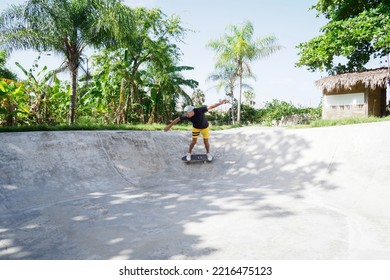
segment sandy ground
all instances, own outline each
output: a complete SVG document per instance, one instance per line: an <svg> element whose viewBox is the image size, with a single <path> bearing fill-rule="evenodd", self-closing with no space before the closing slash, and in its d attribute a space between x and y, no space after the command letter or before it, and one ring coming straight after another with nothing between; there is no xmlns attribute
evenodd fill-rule
<svg viewBox="0 0 390 280"><path fill-rule="evenodd" d="M0 259L246 259L390 259L390 122L313 129L245 128L213 132L210 141L215 158L212 163L188 164L181 161L191 137L189 132L80 131L58 132L1 133L0 141ZM195 152L204 152L201 138Z"/></svg>

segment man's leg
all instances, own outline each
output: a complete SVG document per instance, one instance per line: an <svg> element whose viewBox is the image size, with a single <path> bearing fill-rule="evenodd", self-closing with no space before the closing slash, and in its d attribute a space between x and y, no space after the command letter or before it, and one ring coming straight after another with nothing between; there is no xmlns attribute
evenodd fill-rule
<svg viewBox="0 0 390 280"><path fill-rule="evenodd" d="M190 144L188 153L189 152L191 154L194 147L197 142L197 138L192 138L192 142Z"/></svg>
<svg viewBox="0 0 390 280"><path fill-rule="evenodd" d="M209 153L210 147L209 140L207 139L203 139L205 147L207 153Z"/></svg>
<svg viewBox="0 0 390 280"><path fill-rule="evenodd" d="M203 138L206 151L208 154L210 151L210 147L209 140L208 140L210 135L210 131L209 127L206 128L201 130L201 133Z"/></svg>
<svg viewBox="0 0 390 280"><path fill-rule="evenodd" d="M194 147L197 142L198 137L200 133L201 129L193 128L192 129L192 142L190 143L189 150L190 155Z"/></svg>

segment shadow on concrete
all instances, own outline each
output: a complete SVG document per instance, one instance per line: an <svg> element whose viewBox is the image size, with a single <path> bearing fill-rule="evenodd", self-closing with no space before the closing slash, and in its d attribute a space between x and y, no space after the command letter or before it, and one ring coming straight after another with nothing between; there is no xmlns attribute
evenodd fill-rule
<svg viewBox="0 0 390 280"><path fill-rule="evenodd" d="M192 165L185 164L180 159L188 144L189 133L178 132L45 132L1 134L0 163L0 259L187 259L326 258L333 254L341 254L345 246L341 233L332 229L320 229L317 224L326 219L326 223L343 228L344 224L333 219L334 213L327 213L312 206L307 200L307 194L315 190L334 191L339 186L326 180L326 176L338 168L338 162L332 162L332 170L328 160L302 152L311 150L311 143L304 138L281 129L236 129L231 131L213 132L211 143L215 158L212 163ZM196 151L203 151L200 140ZM325 249L338 245L339 249Z"/></svg>

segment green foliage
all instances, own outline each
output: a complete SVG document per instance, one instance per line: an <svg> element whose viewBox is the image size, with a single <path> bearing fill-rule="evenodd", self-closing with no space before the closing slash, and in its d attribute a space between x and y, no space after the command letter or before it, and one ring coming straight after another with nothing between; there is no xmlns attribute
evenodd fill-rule
<svg viewBox="0 0 390 280"><path fill-rule="evenodd" d="M262 110L262 115L263 119L267 122L269 122L273 120L281 120L283 116L293 115L294 114L298 112L297 108L290 103L283 101L279 101L274 99L270 102L267 102Z"/></svg>
<svg viewBox="0 0 390 280"><path fill-rule="evenodd" d="M66 121L69 107L69 87L64 86L56 76L56 70L48 70L45 65L42 70L35 74L35 71L38 66L39 57L35 61L31 69L27 71L20 63L16 62L16 64L24 73L27 77L27 81L24 81L25 87L25 93L28 97L28 116L23 122L27 124L31 123L38 124L50 124L59 123Z"/></svg>
<svg viewBox="0 0 390 280"><path fill-rule="evenodd" d="M16 74L14 74L11 70L7 69L5 63L6 65L7 56L6 52L1 50L0 51L0 78L3 78L12 80L16 80Z"/></svg>
<svg viewBox="0 0 390 280"><path fill-rule="evenodd" d="M242 107L242 123L246 123L250 124L259 123L261 122L261 110L256 109L251 106L250 106L243 104Z"/></svg>
<svg viewBox="0 0 390 280"><path fill-rule="evenodd" d="M375 122L390 121L390 117L389 116L382 118L375 117L371 116L367 117L352 117L334 120L327 119L327 120L318 119L310 123L309 127L320 127L327 126L346 125L350 125L355 124L366 123Z"/></svg>
<svg viewBox="0 0 390 280"><path fill-rule="evenodd" d="M271 124L273 120L279 121L284 117L295 115L306 115L310 122L320 118L321 118L322 111L321 104L316 108L305 108L300 106L298 107L295 106L290 102L275 100L275 99L270 102L266 103L263 109L260 109L260 117L262 122L269 125Z"/></svg>
<svg viewBox="0 0 390 280"><path fill-rule="evenodd" d="M294 115L295 116L301 116L301 118L310 122L317 120L321 118L322 110L321 104L316 108L297 106L294 105L290 102L275 100L275 99L270 102L267 102L263 108L259 109L254 108L254 107L242 104L242 124L252 124L273 125L273 121L279 121L286 117ZM211 111L208 119L214 124L225 125L232 124L231 117L231 108L228 112L224 113L217 111ZM238 107L236 101L234 107Z"/></svg>
<svg viewBox="0 0 390 280"><path fill-rule="evenodd" d="M390 51L390 5L389 0L380 0L376 1L366 0L320 0L313 8L330 20L321 30L322 34L308 41L298 45L300 58L296 65L300 67L306 66L310 71L323 70L327 71L331 74L337 74L355 71L364 69L364 65L368 63L371 57L385 57ZM346 63L336 62L340 56L346 58Z"/></svg>
<svg viewBox="0 0 390 280"><path fill-rule="evenodd" d="M229 114L224 113L217 110L213 110L208 112L207 120L214 126L217 125L227 125L232 123L230 122L229 121Z"/></svg>
<svg viewBox="0 0 390 280"><path fill-rule="evenodd" d="M198 83L191 79L185 79L181 72L194 69L192 67L184 66L176 66L173 60L166 60L157 66L152 62L148 60L144 60L145 68L134 69L131 56L128 55L127 49L121 49L114 51L104 51L94 57L94 62L96 69L92 80L89 85L89 89L81 99L81 103L86 109L89 105L93 105L93 101L99 102L92 107L100 109L93 111L110 122L123 123L124 118L131 122L140 123L165 122L172 114L176 113L176 107L179 97L190 103L191 99L181 87L186 86L192 88L197 87Z"/></svg>
<svg viewBox="0 0 390 280"><path fill-rule="evenodd" d="M96 47L113 44L113 42L118 42L118 23L122 30L132 29L125 5L118 0L82 0L78 1L68 0L29 0L24 4L18 5L14 5L2 13L0 21L0 47L4 47L10 51L21 49L32 49L38 51L51 51L62 54L65 58L66 65L70 73L71 93L69 97L69 123L73 124L75 120L77 93L77 80L78 72L84 50L87 46Z"/></svg>
<svg viewBox="0 0 390 280"><path fill-rule="evenodd" d="M197 88L198 82L191 79L185 79L181 72L194 69L188 66L177 66L181 53L175 41L181 41L186 31L181 25L180 17L167 17L160 9L129 8L117 0L83 0L79 1L45 0L37 1L27 1L26 5L15 5L2 14L0 20L0 45L10 50L19 49L49 50L64 54L66 64L71 73L70 85L61 82L45 69L36 76L19 65L28 78L26 82L26 93L29 97L26 123L64 123L64 108L68 110L70 123L79 122L116 123L139 122L143 123L164 122L174 114L179 98L190 102L190 98L182 87ZM99 47L101 52L92 59L96 67L93 78L88 77L83 81L77 79L84 49L88 46ZM74 115L77 110L78 116Z"/></svg>
<svg viewBox="0 0 390 280"><path fill-rule="evenodd" d="M179 72L193 69L192 67L176 65L180 56L180 52L175 42L182 39L186 31L180 25L180 17L167 17L158 9L137 8L126 10L126 15L132 22L128 28L121 28L120 37L116 40L116 44L103 50L95 58L96 71L95 76L95 85L99 85L109 99L105 99L105 103L111 112L115 114L114 121L118 124L130 122L152 123L166 119L174 110L179 97L190 99L181 86L197 87L198 83L190 79L185 79Z"/></svg>
<svg viewBox="0 0 390 280"><path fill-rule="evenodd" d="M11 126L16 125L21 121L19 120L28 114L28 109L27 105L28 101L28 97L25 93L24 89L24 85L15 81L9 80L0 80L0 123L4 125Z"/></svg>

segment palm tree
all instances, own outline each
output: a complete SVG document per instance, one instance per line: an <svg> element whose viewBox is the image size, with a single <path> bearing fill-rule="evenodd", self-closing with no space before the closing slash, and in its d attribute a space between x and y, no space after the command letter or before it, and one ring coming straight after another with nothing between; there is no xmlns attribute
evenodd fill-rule
<svg viewBox="0 0 390 280"><path fill-rule="evenodd" d="M7 68L6 67L6 61L8 57L5 51L0 50L0 79L5 79L16 80L16 74Z"/></svg>
<svg viewBox="0 0 390 280"><path fill-rule="evenodd" d="M219 39L210 41L208 46L215 50L219 55L217 65L223 65L233 63L236 65L237 75L239 78L239 94L237 118L237 122L240 123L241 115L241 100L243 84L243 77L246 72L251 74L250 62L269 56L282 48L277 42L276 36L271 35L253 40L254 28L251 22L245 22L243 26L239 27L234 25L229 26L228 31Z"/></svg>
<svg viewBox="0 0 390 280"><path fill-rule="evenodd" d="M208 76L207 80L218 81L216 88L219 90L222 88L224 88L226 96L227 96L231 99L232 109L231 107L232 119L232 124L235 124L234 110L235 105L234 98L235 100L234 94L234 90L237 86L236 82L238 77L237 72L237 65L229 62L223 65L217 65L216 71ZM256 79L252 73L245 73L245 78L251 78ZM253 89L250 85L246 84L242 84L241 87L246 88L253 91Z"/></svg>
<svg viewBox="0 0 390 280"><path fill-rule="evenodd" d="M205 102L205 95L203 91L201 89L197 88L196 90L195 88L191 96L192 104L196 106L197 107L202 106Z"/></svg>
<svg viewBox="0 0 390 280"><path fill-rule="evenodd" d="M175 110L179 100L180 99L184 100L185 104L191 104L192 101L190 96L185 92L184 87L188 87L192 89L196 88L199 85L197 81L191 79L187 79L183 76L182 71L193 70L193 67L185 66L178 66L172 65L161 68L155 65L148 68L148 72L144 74L149 75L150 82L147 84L150 89L150 98L152 106L148 123L152 123L158 121L166 121L172 114Z"/></svg>
<svg viewBox="0 0 390 280"><path fill-rule="evenodd" d="M216 67L216 71L208 76L207 80L215 81L219 81L216 87L218 91L222 88L224 88L226 96L230 97L231 98L232 110L232 122L233 126L235 124L234 111L234 89L236 86L237 74L237 70L234 64L226 64Z"/></svg>
<svg viewBox="0 0 390 280"><path fill-rule="evenodd" d="M30 0L22 5L12 6L1 15L0 22L0 45L10 51L18 49L32 49L38 51L51 51L60 54L64 56L64 61L70 73L71 79L71 87L69 123L73 124L75 120L75 114L77 91L77 84L78 70L81 62L81 58L86 47L91 46L96 47L112 41L118 33L115 27L119 24L116 19L120 18L120 8L124 6L119 0ZM115 20L103 20L107 18Z"/></svg>
<svg viewBox="0 0 390 280"><path fill-rule="evenodd" d="M140 91L140 73L149 66L161 70L161 73L170 73L170 67L176 63L175 59L180 56L180 50L172 40L181 42L186 30L180 26L180 18L175 16L168 17L159 9L153 9L137 8L135 9L126 11L124 18L128 18L131 20L129 24L134 24L132 28L123 28L119 30L117 38L113 47L122 49L126 52L123 57L121 71L123 69L121 86L120 99L116 114L116 119L117 123L127 123L129 113L136 106L140 108L139 104L144 97L144 91Z"/></svg>
<svg viewBox="0 0 390 280"><path fill-rule="evenodd" d="M255 104L255 100L254 102L255 96L256 96L254 91L252 90L247 90L243 92L245 99L245 105L250 106L254 106Z"/></svg>

